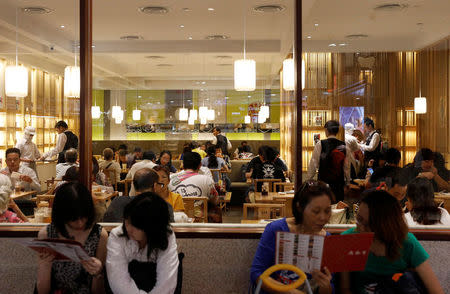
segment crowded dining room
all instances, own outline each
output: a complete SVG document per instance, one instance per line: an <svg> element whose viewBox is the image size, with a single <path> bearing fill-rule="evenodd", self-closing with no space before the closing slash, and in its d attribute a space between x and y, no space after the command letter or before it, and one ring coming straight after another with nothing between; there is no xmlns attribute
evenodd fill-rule
<svg viewBox="0 0 450 294"><path fill-rule="evenodd" d="M0 5L0 256L0 293L297 293L318 294L450 293L450 39L450 0L341 0L168 0L1 0Z"/></svg>

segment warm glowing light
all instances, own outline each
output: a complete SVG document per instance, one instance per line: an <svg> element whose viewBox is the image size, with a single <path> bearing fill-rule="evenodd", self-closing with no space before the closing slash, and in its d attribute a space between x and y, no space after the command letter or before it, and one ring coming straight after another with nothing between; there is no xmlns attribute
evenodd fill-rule
<svg viewBox="0 0 450 294"><path fill-rule="evenodd" d="M244 123L246 124L250 124L251 120L251 117L248 115L246 115L244 119Z"/></svg>
<svg viewBox="0 0 450 294"><path fill-rule="evenodd" d="M414 100L414 110L416 114L425 114L427 111L427 102L426 97L416 97Z"/></svg>
<svg viewBox="0 0 450 294"><path fill-rule="evenodd" d="M283 89L286 91L293 91L295 88L295 83L294 64L294 59L290 58L289 59L285 59L283 62Z"/></svg>
<svg viewBox="0 0 450 294"><path fill-rule="evenodd" d="M67 66L65 67L64 80L64 95L67 97L80 97L80 67L76 66Z"/></svg>
<svg viewBox="0 0 450 294"><path fill-rule="evenodd" d="M202 107L199 107L199 115L200 119L204 118L207 119L208 113L208 108L204 106L200 106Z"/></svg>
<svg viewBox="0 0 450 294"><path fill-rule="evenodd" d="M204 124L202 125L207 124L207 118L205 117L201 117L200 120L200 124Z"/></svg>
<svg viewBox="0 0 450 294"><path fill-rule="evenodd" d="M186 108L179 108L179 120L182 121L187 121L189 117L189 110Z"/></svg>
<svg viewBox="0 0 450 294"><path fill-rule="evenodd" d="M209 109L208 111L207 120L211 121L215 120L215 110L213 109Z"/></svg>
<svg viewBox="0 0 450 294"><path fill-rule="evenodd" d="M99 119L101 116L101 111L99 106L92 106L91 110L92 118L93 119Z"/></svg>
<svg viewBox="0 0 450 294"><path fill-rule="evenodd" d="M193 119L194 121L198 119L198 113L196 109L191 109L189 112L189 119Z"/></svg>
<svg viewBox="0 0 450 294"><path fill-rule="evenodd" d="M256 87L256 65L255 60L249 59L243 59L234 61L234 87L236 91L254 91Z"/></svg>
<svg viewBox="0 0 450 294"><path fill-rule="evenodd" d="M111 114L112 118L117 118L120 114L121 110L122 111L120 106L114 105L116 106L112 106L112 109Z"/></svg>
<svg viewBox="0 0 450 294"><path fill-rule="evenodd" d="M22 98L28 96L28 69L23 66L7 66L5 70L5 91L7 96L18 97Z"/></svg>
<svg viewBox="0 0 450 294"><path fill-rule="evenodd" d="M270 115L270 111L269 106L265 105L262 105L260 108L260 112L258 112L264 116L264 117L268 118Z"/></svg>
<svg viewBox="0 0 450 294"><path fill-rule="evenodd" d="M135 109L134 111L133 109L132 117L134 121L140 121L141 119L141 110Z"/></svg>

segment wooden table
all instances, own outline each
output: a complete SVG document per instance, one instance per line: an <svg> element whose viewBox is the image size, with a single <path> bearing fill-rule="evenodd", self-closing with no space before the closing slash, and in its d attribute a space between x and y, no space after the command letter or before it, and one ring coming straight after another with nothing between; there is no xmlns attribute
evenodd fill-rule
<svg viewBox="0 0 450 294"><path fill-rule="evenodd" d="M93 192L93 196L94 203L101 202L105 202L110 201L112 197L118 196L118 192L116 191L112 192L104 192L106 193L98 192Z"/></svg>
<svg viewBox="0 0 450 294"><path fill-rule="evenodd" d="M10 198L14 200L16 199L25 197L34 195L38 192L32 190L30 191L23 191L19 192L13 191L13 192L10 196Z"/></svg>
<svg viewBox="0 0 450 294"><path fill-rule="evenodd" d="M294 198L294 194L290 194L275 192L269 192L268 195L264 196L263 196L261 192L256 192L254 193L255 197L255 202L258 203L270 203L284 201L288 199L292 199Z"/></svg>

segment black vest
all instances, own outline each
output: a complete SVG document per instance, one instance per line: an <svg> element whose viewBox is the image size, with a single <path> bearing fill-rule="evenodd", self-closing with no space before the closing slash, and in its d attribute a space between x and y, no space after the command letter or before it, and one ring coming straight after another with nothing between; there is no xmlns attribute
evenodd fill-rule
<svg viewBox="0 0 450 294"><path fill-rule="evenodd" d="M371 160L372 158L374 161L374 166L378 166L378 161L380 157L381 145L381 137L380 140L378 143L377 147L372 151L365 151L364 154L365 162L367 162ZM372 139L376 132L373 132L366 140L366 145L368 146L372 140Z"/></svg>
<svg viewBox="0 0 450 294"><path fill-rule="evenodd" d="M78 147L78 137L70 131L65 131L64 134L66 135L67 139L66 143L64 146L63 151L59 153L58 158L58 163L64 163L65 161L65 153L68 149L72 148L77 149Z"/></svg>
<svg viewBox="0 0 450 294"><path fill-rule="evenodd" d="M329 184L329 178L327 175L332 173L333 172L329 170L332 168L327 161L328 156L332 151L340 146L345 146L345 142L339 140L335 138L328 138L330 139L321 140L321 150L320 161L319 166L318 179L325 182ZM342 170L342 181L344 181L344 174ZM345 148L342 148L344 153L346 152Z"/></svg>
<svg viewBox="0 0 450 294"><path fill-rule="evenodd" d="M216 136L217 140L217 146L221 148L222 149L222 153L228 155L228 151L227 144L228 146L227 138L224 136L219 134Z"/></svg>

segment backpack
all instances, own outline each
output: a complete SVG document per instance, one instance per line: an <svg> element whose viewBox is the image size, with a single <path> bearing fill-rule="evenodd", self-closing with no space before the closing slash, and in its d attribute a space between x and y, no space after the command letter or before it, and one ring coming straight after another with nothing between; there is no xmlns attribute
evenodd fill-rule
<svg viewBox="0 0 450 294"><path fill-rule="evenodd" d="M344 173L343 169L346 155L345 143L336 139L330 140L321 140L322 147L322 151L320 156L319 179L327 183L339 182L344 180Z"/></svg>

